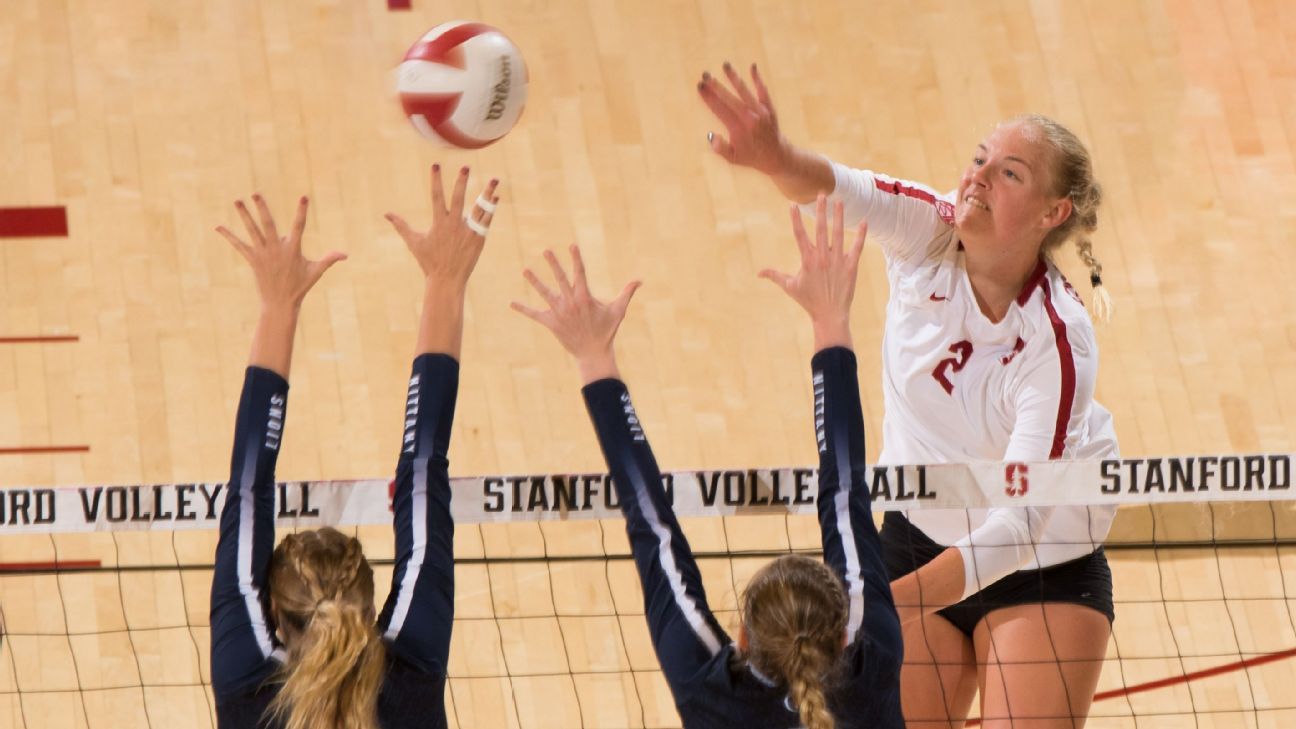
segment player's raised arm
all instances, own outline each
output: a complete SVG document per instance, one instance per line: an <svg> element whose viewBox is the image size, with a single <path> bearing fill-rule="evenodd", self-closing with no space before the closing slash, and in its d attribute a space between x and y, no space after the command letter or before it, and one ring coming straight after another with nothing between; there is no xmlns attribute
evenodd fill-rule
<svg viewBox="0 0 1296 729"><path fill-rule="evenodd" d="M248 263L254 274L261 304L238 411L229 481L221 517L211 598L212 682L218 703L236 693L253 690L274 672L277 644L267 620L264 591L274 540L274 490L275 466L283 431L293 342L299 312L304 297L329 267L346 256L332 251L319 260L306 259L300 247L309 202L303 197L299 202L293 226L287 235L281 235L263 197L254 195L256 218L241 200L235 205L247 234L244 239L223 226L216 229Z"/></svg>
<svg viewBox="0 0 1296 729"><path fill-rule="evenodd" d="M709 131L707 135L708 143L714 152L732 164L753 168L767 175L787 198L798 203L812 202L819 193L828 194L833 192L835 181L830 161L821 155L796 147L782 134L773 102L755 63L750 66L751 86L730 63L725 62L722 69L729 85L709 72L704 72L697 86L699 96L724 128L724 132Z"/></svg>
<svg viewBox="0 0 1296 729"><path fill-rule="evenodd" d="M487 231L498 201L495 179L478 195L467 218L464 214L469 168L460 169L448 202L444 194L439 166L433 165L431 177L432 223L426 230L415 230L397 214L386 215L419 265L425 281L422 311L404 413L405 427L398 462L393 506L396 558L391 591L377 623L392 652L422 672L445 678L453 618L453 522L450 510L448 451L457 394L466 286L483 250Z"/></svg>
<svg viewBox="0 0 1296 729"><path fill-rule="evenodd" d="M849 246L845 239L842 202L833 203L830 217L826 198L818 197L813 238L806 230L797 206L790 211L794 236L800 253L800 269L793 275L766 268L759 275L775 283L807 312L812 323L816 353L812 360L815 432L820 461L818 506L825 559L845 584L849 600L847 634L853 641L865 626L865 604L869 607L870 622L887 622L891 625L872 626L871 634L899 636L870 500L866 479L865 434L849 320L860 260L868 228L867 222L859 225Z"/></svg>
<svg viewBox="0 0 1296 729"><path fill-rule="evenodd" d="M573 272L570 279L551 251L544 254L554 276L554 289L544 283L530 269L523 273L547 305L539 310L515 302L512 307L548 328L568 352L576 358L584 387L582 391L621 505L644 594L646 615L654 647L669 684L678 697L691 678L730 641L708 608L699 571L664 491L658 467L626 387L620 379L613 348L613 341L638 282L630 282L616 299L605 303L590 293L579 249L571 246Z"/></svg>

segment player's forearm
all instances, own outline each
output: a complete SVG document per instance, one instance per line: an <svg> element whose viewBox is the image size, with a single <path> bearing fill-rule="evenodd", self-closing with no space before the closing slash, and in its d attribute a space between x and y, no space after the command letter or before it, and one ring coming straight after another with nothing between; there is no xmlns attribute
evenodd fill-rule
<svg viewBox="0 0 1296 729"><path fill-rule="evenodd" d="M249 357L249 365L269 370L286 379L289 375L295 333L299 310L297 306L289 304L266 304L262 306L254 334Z"/></svg>
<svg viewBox="0 0 1296 729"><path fill-rule="evenodd" d="M834 191L836 183L834 173L830 161L822 155L795 146L788 143L785 147L784 160L779 170L769 176L786 198L799 204L805 204L814 201L819 193L830 194Z"/></svg>
<svg viewBox="0 0 1296 729"><path fill-rule="evenodd" d="M961 599L965 587L964 562L959 549L951 547L946 549L934 559L918 569L892 582L891 588L895 604L902 624L952 605Z"/></svg>
<svg viewBox="0 0 1296 729"><path fill-rule="evenodd" d="M427 354L446 354L459 361L461 353L464 321L465 290L460 286L428 278L425 283L423 303L416 348L416 356Z"/></svg>

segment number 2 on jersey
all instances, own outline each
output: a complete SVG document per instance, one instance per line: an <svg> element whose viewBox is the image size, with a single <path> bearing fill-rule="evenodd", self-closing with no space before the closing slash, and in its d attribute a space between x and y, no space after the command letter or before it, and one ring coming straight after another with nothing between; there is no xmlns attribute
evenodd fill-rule
<svg viewBox="0 0 1296 729"><path fill-rule="evenodd" d="M932 375L948 394L952 395L954 387L948 378L947 371L960 372L965 366L973 351L973 347L971 342L965 340L957 342L949 347L949 351L956 356L942 359L932 373Z"/></svg>

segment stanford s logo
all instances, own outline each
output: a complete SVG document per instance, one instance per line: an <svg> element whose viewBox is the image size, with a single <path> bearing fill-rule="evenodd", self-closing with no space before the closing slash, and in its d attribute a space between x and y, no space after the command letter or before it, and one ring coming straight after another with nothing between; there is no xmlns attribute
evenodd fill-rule
<svg viewBox="0 0 1296 729"><path fill-rule="evenodd" d="M1028 478L1028 468L1026 464L1020 463L1008 463L1005 468L1005 493L1011 497L1019 497L1025 495L1029 489Z"/></svg>
<svg viewBox="0 0 1296 729"><path fill-rule="evenodd" d="M954 222L954 206L947 201L938 198L935 203L936 212L943 222L952 225Z"/></svg>

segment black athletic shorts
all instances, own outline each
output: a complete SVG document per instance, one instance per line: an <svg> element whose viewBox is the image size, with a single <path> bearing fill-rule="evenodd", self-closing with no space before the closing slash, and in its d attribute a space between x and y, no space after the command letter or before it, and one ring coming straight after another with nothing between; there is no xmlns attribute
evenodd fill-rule
<svg viewBox="0 0 1296 729"><path fill-rule="evenodd" d="M1017 571L999 580L984 590L937 612L970 637L979 621L993 610L1025 604L1050 603L1070 603L1090 607L1114 622L1114 613L1111 572L1103 548L1099 547L1095 552L1068 562L1042 569ZM880 534L885 562L891 581L920 568L947 548L935 542L898 512L886 512Z"/></svg>

